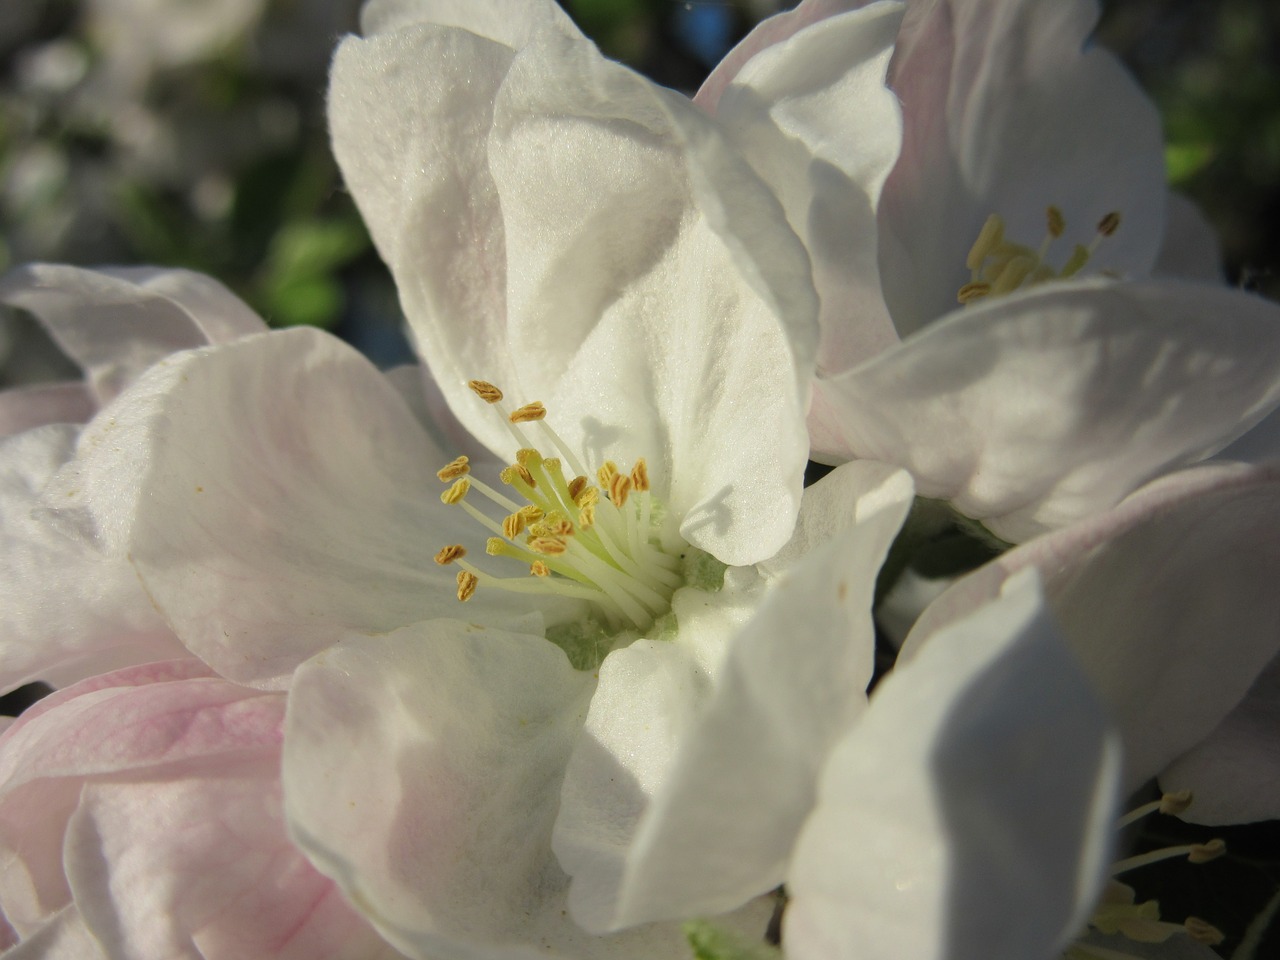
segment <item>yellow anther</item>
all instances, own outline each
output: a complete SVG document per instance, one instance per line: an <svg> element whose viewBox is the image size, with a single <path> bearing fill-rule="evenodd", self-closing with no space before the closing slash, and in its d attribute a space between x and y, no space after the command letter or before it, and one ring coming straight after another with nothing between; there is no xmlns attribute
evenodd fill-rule
<svg viewBox="0 0 1280 960"><path fill-rule="evenodd" d="M1004 233L1004 226L1002 218L996 214L989 215L968 254L966 261L967 268L972 271L978 270L988 255L1002 242Z"/></svg>
<svg viewBox="0 0 1280 960"><path fill-rule="evenodd" d="M1198 864L1212 861L1226 853L1226 842L1219 838L1215 838L1202 844L1192 844L1187 858L1191 863Z"/></svg>
<svg viewBox="0 0 1280 960"><path fill-rule="evenodd" d="M592 486L588 486L575 498L575 502L579 507L584 508L595 505L599 502L600 492L599 488Z"/></svg>
<svg viewBox="0 0 1280 960"><path fill-rule="evenodd" d="M560 459L556 457L547 457L541 461L546 470L553 474L553 475L562 470L562 463Z"/></svg>
<svg viewBox="0 0 1280 960"><path fill-rule="evenodd" d="M530 487L536 487L535 481L529 470L524 466L518 463L504 469L500 473L500 478L503 483L509 485L514 485L515 481L518 479Z"/></svg>
<svg viewBox="0 0 1280 960"><path fill-rule="evenodd" d="M496 537L491 537L486 539L486 553L491 556L505 555L510 552L509 545L503 539Z"/></svg>
<svg viewBox="0 0 1280 960"><path fill-rule="evenodd" d="M468 457L464 455L457 458L438 471L436 476L443 482L448 482L462 476L469 474L470 470Z"/></svg>
<svg viewBox="0 0 1280 960"><path fill-rule="evenodd" d="M1189 789L1173 793L1165 793L1160 800L1159 813L1176 816L1186 811L1192 805L1193 795Z"/></svg>
<svg viewBox="0 0 1280 960"><path fill-rule="evenodd" d="M435 562L440 565L446 565L466 555L466 549L461 545L449 545L440 549L434 557Z"/></svg>
<svg viewBox="0 0 1280 960"><path fill-rule="evenodd" d="M456 595L458 600L464 602L470 599L474 594L478 585L478 578L473 574L464 570L457 573L457 590Z"/></svg>
<svg viewBox="0 0 1280 960"><path fill-rule="evenodd" d="M470 488L470 482L465 476L455 482L453 485L441 494L441 501L446 504L455 504L462 500L466 495Z"/></svg>
<svg viewBox="0 0 1280 960"><path fill-rule="evenodd" d="M532 448L521 448L516 455L516 460L518 464L528 467L531 460L536 465L542 461L542 457L536 449Z"/></svg>
<svg viewBox="0 0 1280 960"><path fill-rule="evenodd" d="M535 576L541 577L545 577L549 576L551 572L548 566L541 561L535 561L530 566L530 573Z"/></svg>
<svg viewBox="0 0 1280 960"><path fill-rule="evenodd" d="M577 504L579 496L586 487L588 482L586 476L577 476L568 483L568 491L571 499Z"/></svg>
<svg viewBox="0 0 1280 960"><path fill-rule="evenodd" d="M1107 237L1114 235L1121 223L1121 217L1119 211L1113 211L1106 214L1099 222L1097 226L1097 231L1100 236Z"/></svg>
<svg viewBox="0 0 1280 960"><path fill-rule="evenodd" d="M509 539L513 539L519 535L526 527L526 521L524 516L519 512L515 512L505 517L502 524L503 534Z"/></svg>
<svg viewBox="0 0 1280 960"><path fill-rule="evenodd" d="M1047 209L1046 213L1047 227L1048 233L1055 239L1061 237L1065 230L1065 218L1061 210L1057 206L1050 205Z"/></svg>
<svg viewBox="0 0 1280 960"><path fill-rule="evenodd" d="M1189 937L1196 942L1210 946L1215 946L1223 942L1225 936L1218 928L1197 917L1188 917L1184 924L1186 930Z"/></svg>
<svg viewBox="0 0 1280 960"><path fill-rule="evenodd" d="M545 529L547 535L554 537L565 537L572 536L574 531L573 525L565 515L557 511L548 516L542 525Z"/></svg>
<svg viewBox="0 0 1280 960"><path fill-rule="evenodd" d="M509 415L510 422L515 423L529 422L544 419L546 415L546 410L542 403L536 401L518 408Z"/></svg>
<svg viewBox="0 0 1280 960"><path fill-rule="evenodd" d="M963 285L957 292L957 301L962 304L966 304L973 301L987 296L991 291L991 285L985 282L975 281Z"/></svg>
<svg viewBox="0 0 1280 960"><path fill-rule="evenodd" d="M528 541L528 547L535 552L548 556L557 556L565 553L567 549L567 543L562 539L549 536L535 536Z"/></svg>
<svg viewBox="0 0 1280 960"><path fill-rule="evenodd" d="M614 475L611 481L609 492L610 499L615 506L620 507L625 504L632 487L632 484L629 476L620 473Z"/></svg>
<svg viewBox="0 0 1280 960"><path fill-rule="evenodd" d="M518 512L523 518L526 524L531 524L541 520L544 516L544 510L533 504L528 504L521 508Z"/></svg>
<svg viewBox="0 0 1280 960"><path fill-rule="evenodd" d="M594 525L595 519L595 503L584 506L580 510L578 516L579 522L579 526L584 529L588 529Z"/></svg>
<svg viewBox="0 0 1280 960"><path fill-rule="evenodd" d="M650 489L650 485L646 462L643 458L639 458L634 464L630 475L632 488L637 492L645 492Z"/></svg>
<svg viewBox="0 0 1280 960"><path fill-rule="evenodd" d="M471 380L468 384L471 390L477 394L484 401L491 404L499 402L503 399L503 393L499 388L488 382L480 380Z"/></svg>
<svg viewBox="0 0 1280 960"><path fill-rule="evenodd" d="M605 488L609 488L613 478L618 472L617 465L612 461L607 461L597 470L597 477L600 487Z"/></svg>

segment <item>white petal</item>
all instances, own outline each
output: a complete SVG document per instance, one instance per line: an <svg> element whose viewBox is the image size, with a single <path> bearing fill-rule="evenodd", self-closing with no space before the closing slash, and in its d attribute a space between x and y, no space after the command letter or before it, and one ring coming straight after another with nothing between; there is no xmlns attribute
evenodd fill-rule
<svg viewBox="0 0 1280 960"><path fill-rule="evenodd" d="M516 446L498 418L464 386L475 376L495 382L517 403L545 401L557 429L593 470L607 457L627 464L644 455L672 513L686 517L686 535L731 564L763 559L785 540L798 494L806 444L801 410L816 337L816 307L807 256L772 195L697 108L601 57L590 45L545 34L512 59L510 48L455 30L418 27L343 45L335 63L331 101L335 146L344 174L393 273L421 350L456 414L489 448L509 454Z"/></svg>
<svg viewBox="0 0 1280 960"><path fill-rule="evenodd" d="M452 457L434 448L399 395L365 359L337 340L315 330L294 328L167 360L87 427L80 441L78 458L64 470L49 500L97 533L114 555L128 555L155 601L183 643L229 678L280 686L299 662L350 632L380 632L457 608L453 571L436 566L432 556L443 544L472 542L485 532L457 508L441 505L435 471ZM534 605L498 592L466 612L481 620L522 615Z"/></svg>
<svg viewBox="0 0 1280 960"><path fill-rule="evenodd" d="M101 944L86 927L83 918L74 904L69 904L51 917L48 922L32 935L4 953L6 960L109 960Z"/></svg>
<svg viewBox="0 0 1280 960"><path fill-rule="evenodd" d="M361 31L367 36L389 32L418 23L457 27L513 48L519 48L540 30L553 29L574 37L582 36L561 6L551 0L487 0L481 4L473 0L371 0L361 9Z"/></svg>
<svg viewBox="0 0 1280 960"><path fill-rule="evenodd" d="M849 368L898 341L880 292L876 214L881 189L899 154L902 120L897 98L885 86L885 73L903 8L898 4L876 3L854 12L830 17L766 48L746 62L719 98L716 114L754 167L777 192L797 233L803 238L813 260L814 277L821 301L818 370L827 376Z"/></svg>
<svg viewBox="0 0 1280 960"><path fill-rule="evenodd" d="M817 384L844 416L845 454L900 464L912 472L921 495L950 500L962 513L982 519L999 536L1016 542L1109 508L1153 476L1212 454L1258 421L1280 401L1280 308L1260 298L1223 287L1172 282L1131 284L1081 283L1049 287L966 308L839 379Z"/></svg>
<svg viewBox="0 0 1280 960"><path fill-rule="evenodd" d="M640 641L606 658L584 732L570 762L554 839L557 856L573 877L569 903L575 918L589 929L615 929L642 921L730 909L780 884L796 833L811 809L818 772L832 744L860 715L871 676L874 632L869 613L877 570L910 505L912 487L904 473L866 461L841 468L807 492L794 545L806 550L770 589L758 611L745 610L719 624L690 609L699 592L676 594L680 633L671 641ZM731 598L703 595L705 604L726 607Z"/></svg>
<svg viewBox="0 0 1280 960"><path fill-rule="evenodd" d="M6 547L0 553L0 689L9 690L38 679L59 686L125 665L181 655L185 652L159 617L126 559L104 555L94 544L56 525L40 505L40 498L51 477L71 455L79 429L66 425L49 425L0 441L0 534Z"/></svg>
<svg viewBox="0 0 1280 960"><path fill-rule="evenodd" d="M932 960L1017 960L1054 955L1088 915L1105 874L1118 756L1097 702L1043 611L1034 580L1021 580L998 602L933 639L915 660L894 670L874 692L869 711L832 754L819 787L818 806L803 831L787 883L792 899L784 919L784 945L794 960Z"/></svg>
<svg viewBox="0 0 1280 960"><path fill-rule="evenodd" d="M592 938L572 924L565 913L566 878L551 854L549 840L565 765L595 683L591 675L574 671L561 651L539 637L490 631L454 621L437 621L332 648L300 668L291 692L284 761L287 812L294 836L321 870L335 879L379 930L409 956L437 958L627 957L646 950L652 955L678 955L678 929L646 929L608 939Z"/></svg>
<svg viewBox="0 0 1280 960"><path fill-rule="evenodd" d="M1160 774L1160 782L1167 791L1192 790L1195 801L1181 818L1197 823L1230 824L1280 819L1280 660L1275 660L1257 679L1241 701L1208 736L1176 760Z"/></svg>
<svg viewBox="0 0 1280 960"><path fill-rule="evenodd" d="M39 426L58 423L85 423L97 410L97 401L89 389L81 382L63 382L5 389L0 394L0 437L5 437Z"/></svg>
<svg viewBox="0 0 1280 960"><path fill-rule="evenodd" d="M987 216L996 212L1006 220L1006 237L1034 248L1046 233L1046 207L1056 204L1065 215L1068 229L1049 258L1060 265L1075 242L1090 243L1100 218L1113 210L1122 213L1121 230L1096 253L1097 265L1139 278L1150 272L1162 233L1165 186L1160 120L1157 112L1113 54L1092 45L1081 51L1099 13L1095 0L997 0L983 4L943 0L912 5L901 32L889 83L902 100L906 125L902 157L885 187L881 209L883 284L899 334L905 336L955 307L957 289L970 279L965 258Z"/></svg>
<svg viewBox="0 0 1280 960"><path fill-rule="evenodd" d="M149 366L173 351L222 342L266 330L263 322L216 280L188 271L141 268L94 271L68 266L34 265L11 272L0 281L0 301L31 311L41 320L61 348L84 369L100 404L110 401Z"/></svg>
<svg viewBox="0 0 1280 960"><path fill-rule="evenodd" d="M1112 511L1014 549L960 581L926 610L904 645L904 657L933 632L997 593L1005 580L1026 567L1037 567L1046 579L1046 594L1077 657L1115 717L1125 742L1127 785L1136 787L1207 736L1237 704L1280 647L1280 598L1274 588L1280 568L1274 524L1280 508L1280 469L1217 464L1182 471L1144 488ZM1223 790L1249 790L1249 785L1229 780Z"/></svg>

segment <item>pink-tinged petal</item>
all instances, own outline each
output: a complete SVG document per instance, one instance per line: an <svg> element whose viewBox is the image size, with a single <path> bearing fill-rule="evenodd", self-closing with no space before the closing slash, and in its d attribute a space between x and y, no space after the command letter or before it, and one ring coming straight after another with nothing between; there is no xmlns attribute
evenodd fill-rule
<svg viewBox="0 0 1280 960"><path fill-rule="evenodd" d="M453 456L435 449L398 393L368 361L336 339L313 329L293 329L181 355L159 365L83 431L77 459L65 468L48 500L103 541L110 553L128 556L158 607L186 646L225 676L264 685L283 685L297 663L350 632L380 632L457 608L454 571L435 565L433 555L444 544L474 542L485 532L459 508L442 505L436 471ZM532 605L497 592L469 615L490 620L526 616Z"/></svg>
<svg viewBox="0 0 1280 960"><path fill-rule="evenodd" d="M257 760L237 760L209 766L192 775L175 779L89 783L68 826L65 855L71 890L88 925L114 957L170 957L197 960L381 960L401 956L363 921L331 881L317 872L284 832L278 757L273 753Z"/></svg>
<svg viewBox="0 0 1280 960"><path fill-rule="evenodd" d="M1112 712L1124 738L1128 784L1135 787L1207 737L1246 694L1260 672L1280 651L1280 596L1274 588L1280 573L1280 540L1275 535L1275 518L1280 515L1280 468L1237 465L1206 465L1177 473L1145 487L1111 511L1013 549L957 583L926 610L905 643L904 657L936 630L997 594L1006 580L1029 566L1041 571L1049 601L1075 654Z"/></svg>
<svg viewBox="0 0 1280 960"><path fill-rule="evenodd" d="M84 423L97 411L96 399L84 384L77 382L64 382L7 389L0 393L0 437L5 437L40 426L59 423Z"/></svg>
<svg viewBox="0 0 1280 960"><path fill-rule="evenodd" d="M879 464L860 462L842 467L806 492L796 536L778 565L786 568L751 619L720 639L723 651L708 652L707 619L675 606L680 629L674 641L640 642L606 657L586 725L570 763L553 841L558 858L573 877L570 904L573 917L589 929L615 929L644 921L728 910L781 884L797 832L812 807L818 773L831 747L861 713L871 675L875 634L869 612L878 568L909 507L913 490L906 474ZM682 671L673 661L696 661Z"/></svg>
<svg viewBox="0 0 1280 960"><path fill-rule="evenodd" d="M6 691L39 679L58 686L129 664L184 655L184 650L156 612L125 558L104 555L94 544L55 523L39 501L52 476L72 454L79 428L67 425L50 425L0 440L0 533L6 546L0 553L0 689Z"/></svg>
<svg viewBox="0 0 1280 960"><path fill-rule="evenodd" d="M814 280L821 302L818 374L831 376L873 356L898 340L880 291L876 214L881 189L898 156L901 135L901 111L896 97L885 87L885 73L903 8L896 3L875 3L863 9L827 18L762 51L748 61L720 97L717 116L752 165L778 195L796 232L803 238L813 263ZM820 410L810 417L811 430L825 419Z"/></svg>
<svg viewBox="0 0 1280 960"><path fill-rule="evenodd" d="M1176 760L1159 775L1162 786L1169 790L1192 789L1195 802L1181 817L1197 823L1216 824L1246 823L1280 818L1280 660L1273 660L1253 684L1242 700L1207 737Z"/></svg>
<svg viewBox="0 0 1280 960"><path fill-rule="evenodd" d="M915 660L899 666L877 687L867 712L831 755L819 785L817 807L804 828L787 881L791 901L784 919L784 945L794 960L1014 960L1053 956L1083 926L1105 877L1120 753L1098 702L1047 615L1033 577L1023 577L999 599L932 639Z"/></svg>
<svg viewBox="0 0 1280 960"><path fill-rule="evenodd" d="M1002 538L1017 542L1107 509L1156 475L1211 455L1257 422L1280 402L1280 308L1260 298L1220 286L1172 282L1117 283L1082 282L1052 286L967 307L842 377L816 385L842 414L843 454L900 464L914 474L920 495L950 500L961 512L980 519Z"/></svg>
<svg viewBox="0 0 1280 960"><path fill-rule="evenodd" d="M80 913L74 904L69 904L57 912L30 936L4 953L6 960L110 960L100 941L88 930Z"/></svg>
<svg viewBox="0 0 1280 960"><path fill-rule="evenodd" d="M340 644L300 667L291 690L284 760L286 808L293 836L323 872L333 877L381 933L408 955L417 958L490 958L675 956L683 948L677 927L646 928L609 938L593 938L571 922L565 912L566 877L552 855L549 841L566 763L596 683L591 674L574 671L561 651L537 636L504 633L454 621L437 621L399 630L389 636Z"/></svg>
<svg viewBox="0 0 1280 960"><path fill-rule="evenodd" d="M1096 0L995 0L981 4L941 0L910 5L890 74L890 85L901 98L906 125L901 158L885 187L880 210L882 273L886 298L900 335L904 337L955 307L957 289L970 279L964 261L987 216L996 212L1005 219L1007 237L1035 249L1046 234L1046 207L1056 205L1065 215L1067 230L1049 259L1063 263L1074 242L1090 243L1099 220L1113 210L1122 214L1121 230L1096 253L1096 266L1140 278L1150 272L1162 234L1165 187L1160 121L1155 109L1112 54L1084 44L1099 14Z"/></svg>
<svg viewBox="0 0 1280 960"><path fill-rule="evenodd" d="M694 102L713 116L717 111L719 100L725 90L748 62L758 54L772 46L783 42L801 30L824 19L866 6L871 0L804 0L793 9L780 13L757 24L747 36L726 55L706 79L694 98Z"/></svg>
<svg viewBox="0 0 1280 960"><path fill-rule="evenodd" d="M1225 280L1222 249L1216 231L1196 205L1185 197L1172 192L1167 195L1165 232L1159 255L1152 272L1155 276L1196 280L1221 283Z"/></svg>
<svg viewBox="0 0 1280 960"><path fill-rule="evenodd" d="M551 29L572 37L582 36L562 7L551 0L489 0L481 4L472 0L371 0L361 9L361 32L367 36L385 33L416 24L429 24L462 28L481 37L515 48L523 47L538 31Z"/></svg>
<svg viewBox="0 0 1280 960"><path fill-rule="evenodd" d="M218 282L190 271L147 268L91 270L68 266L33 265L13 271L0 280L0 301L33 312L43 323L60 347L86 371L87 380L100 404L109 402L152 364L175 351L221 342L265 330L263 322Z"/></svg>
<svg viewBox="0 0 1280 960"><path fill-rule="evenodd" d="M624 463L647 457L657 490L675 515L687 518L685 534L729 563L755 562L782 545L791 526L806 448L801 410L818 332L809 261L777 201L712 123L685 100L604 59L590 46L547 31L512 58L509 48L458 30L420 26L343 44L334 66L330 110L339 162L397 285L420 349L456 414L490 449L510 454L516 445L498 419L465 386L473 376L496 382L516 404L541 399L560 433L592 469L607 457ZM750 427L750 445L738 434Z"/></svg>

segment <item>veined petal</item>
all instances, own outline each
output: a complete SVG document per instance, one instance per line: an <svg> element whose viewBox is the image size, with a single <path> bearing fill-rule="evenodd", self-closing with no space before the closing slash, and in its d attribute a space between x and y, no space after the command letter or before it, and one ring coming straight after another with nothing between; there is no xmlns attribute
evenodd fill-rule
<svg viewBox="0 0 1280 960"><path fill-rule="evenodd" d="M1280 545L1275 536L1275 517L1280 514L1280 468L1221 463L1181 471L1149 485L1109 512L1015 548L956 583L926 610L904 643L903 658L934 632L998 593L1005 581L1029 566L1041 571L1049 601L1075 654L1114 716L1124 739L1127 786L1136 787L1210 734L1243 697L1280 648L1280 600L1274 588L1280 571ZM1230 782L1224 789L1252 789L1248 783Z"/></svg>
<svg viewBox="0 0 1280 960"><path fill-rule="evenodd" d="M574 671L561 651L537 636L504 633L454 621L432 621L379 637L339 644L300 667L291 692L284 761L286 808L293 836L323 872L333 877L380 932L412 958L613 957L679 955L681 936L675 926L643 929L608 938L593 938L571 922L564 911L567 879L551 854L549 841L565 765L596 681L590 674Z"/></svg>
<svg viewBox="0 0 1280 960"><path fill-rule="evenodd" d="M980 4L943 0L912 5L901 30L889 83L902 100L906 124L901 159L886 184L880 209L882 278L889 307L900 335L904 337L952 309L958 288L969 280L965 255L991 213L1003 216L1008 236L1034 244L1045 234L1045 208L1055 204L1064 214L1070 230L1083 229L1086 244L1096 224L1110 211L1122 213L1121 232L1098 254L1100 265L1139 279L1150 273L1162 235L1165 186L1160 120L1155 109L1112 54L1085 44L1099 14L1096 0L994 0Z"/></svg>
<svg viewBox="0 0 1280 960"><path fill-rule="evenodd" d="M853 12L831 16L767 47L748 60L720 95L716 115L749 161L778 195L796 232L803 238L813 261L814 279L821 302L818 371L828 376L868 359L898 340L880 291L876 214L881 189L898 156L903 122L897 98L885 86L885 74L903 7L895 3L875 3ZM796 10L793 20L806 15Z"/></svg>
<svg viewBox="0 0 1280 960"><path fill-rule="evenodd" d="M59 686L130 664L184 655L185 651L156 612L137 579L136 573L123 557L106 555L83 537L52 522L40 499L48 482L72 455L79 429L72 425L52 425L39 427L0 441L0 532L6 548L0 553L0 690L7 691L37 679Z"/></svg>
<svg viewBox="0 0 1280 960"><path fill-rule="evenodd" d="M1218 286L1172 282L1116 283L1082 281L1055 285L966 308L848 374L816 386L843 415L844 455L897 463L912 471L921 495L946 499L1005 539L1019 541L1109 508L1155 475L1207 457L1250 428L1280 402L1280 308L1260 298Z"/></svg>
<svg viewBox="0 0 1280 960"><path fill-rule="evenodd" d="M332 337L311 329L293 329L181 355L159 365L83 431L77 458L64 469L46 501L101 540L110 554L129 557L155 602L186 646L229 678L269 685L284 684L295 665L350 632L380 632L456 609L454 577L431 561L435 551L475 526L463 513L440 503L435 471L452 457L434 448L397 392L365 359ZM470 615L488 621L529 615L533 606L500 593Z"/></svg>
<svg viewBox="0 0 1280 960"><path fill-rule="evenodd" d="M361 8L361 31L366 36L387 33L406 26L423 23L462 28L481 37L518 49L540 30L553 29L573 38L582 36L572 20L555 0L487 0L481 4L474 0L371 0Z"/></svg>
<svg viewBox="0 0 1280 960"><path fill-rule="evenodd" d="M36 264L13 271L0 280L0 301L35 313L59 345L83 369L99 403L107 403L152 364L175 351L222 342L266 330L264 323L244 304L217 281L191 271L148 268L123 268L91 270L68 266Z"/></svg>
<svg viewBox="0 0 1280 960"><path fill-rule="evenodd" d="M676 604L680 630L674 641L642 641L609 655L600 671L600 686L570 763L553 841L560 861L574 878L569 902L575 919L592 930L616 929L643 921L731 909L782 882L796 834L812 807L818 773L832 745L860 715L871 676L874 635L870 610L877 570L910 505L912 485L904 472L866 461L846 465L807 491L791 554L778 562L786 569L750 620L704 635L713 624Z"/></svg>
<svg viewBox="0 0 1280 960"><path fill-rule="evenodd" d="M1047 616L1034 577L1023 576L997 601L931 639L916 659L895 669L876 689L866 714L831 754L819 786L817 806L802 832L787 883L792 898L784 919L784 943L794 960L924 960L944 956L958 960L1017 960L1054 955L1084 923L1105 877L1119 757L1099 704Z"/></svg>

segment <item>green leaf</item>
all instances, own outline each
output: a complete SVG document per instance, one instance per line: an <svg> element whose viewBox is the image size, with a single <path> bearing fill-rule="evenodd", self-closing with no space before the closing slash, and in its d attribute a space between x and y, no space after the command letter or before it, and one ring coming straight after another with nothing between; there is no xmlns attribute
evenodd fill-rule
<svg viewBox="0 0 1280 960"><path fill-rule="evenodd" d="M705 921L695 920L684 923L683 931L690 945L694 960L781 960L782 954L779 949L763 942L752 942Z"/></svg>
<svg viewBox="0 0 1280 960"><path fill-rule="evenodd" d="M1211 144L1203 143L1185 142L1168 144L1165 149L1166 176L1169 183L1176 186L1185 183L1207 166L1214 156L1214 149Z"/></svg>

